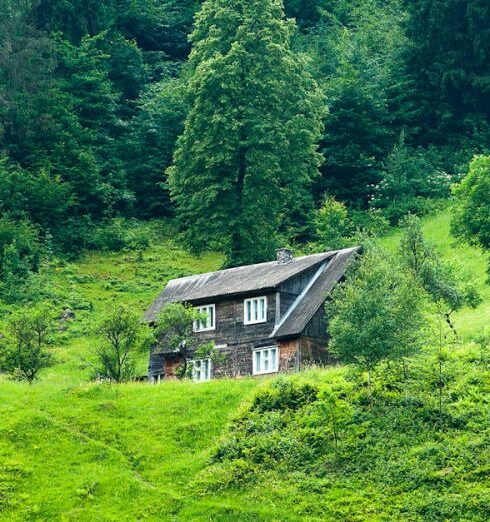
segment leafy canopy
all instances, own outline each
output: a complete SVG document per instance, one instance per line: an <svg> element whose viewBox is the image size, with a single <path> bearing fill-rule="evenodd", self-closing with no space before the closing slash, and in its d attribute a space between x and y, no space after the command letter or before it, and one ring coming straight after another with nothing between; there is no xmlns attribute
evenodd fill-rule
<svg viewBox="0 0 490 522"><path fill-rule="evenodd" d="M54 332L54 315L52 310L46 307L39 306L32 309L23 309L13 314L9 319L7 325L7 337L0 344L0 369L7 372L17 379L26 381L30 384L37 379L40 371L53 365L55 361L52 353L49 348L49 341Z"/></svg>
<svg viewBox="0 0 490 522"><path fill-rule="evenodd" d="M281 2L274 0L208 0L196 17L196 26L191 38L193 45L189 65L188 98L191 106L174 157L174 165L169 171L169 184L186 245L197 253L217 246L227 253L229 266L271 258L277 230L288 226L292 217L300 233L306 222L305 213L312 203L310 193L311 182L317 176L320 159L316 149L324 109L321 95L308 69L305 58L291 49L290 41L294 28L293 22L285 20Z"/></svg>
<svg viewBox="0 0 490 522"><path fill-rule="evenodd" d="M338 286L334 293L333 302L327 305L327 312L330 317L329 332L331 336L330 350L343 362L355 364L370 373L382 360L397 359L411 355L420 347L423 321L422 306L422 295L409 273L400 268L395 261L375 250L370 250L358 262L357 269L350 272L344 283Z"/></svg>
<svg viewBox="0 0 490 522"><path fill-rule="evenodd" d="M471 163L467 176L455 187L454 192L456 202L453 211L452 230L453 234L467 241L471 244L479 246L490 251L490 156L476 156Z"/></svg>

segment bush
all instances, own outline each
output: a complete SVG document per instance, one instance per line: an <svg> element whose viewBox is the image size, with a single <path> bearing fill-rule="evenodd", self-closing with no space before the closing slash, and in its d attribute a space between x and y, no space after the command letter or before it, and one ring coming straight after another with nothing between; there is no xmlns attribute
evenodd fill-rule
<svg viewBox="0 0 490 522"><path fill-rule="evenodd" d="M58 229L66 220L71 201L67 185L62 183L59 179L53 176L47 171L33 173L12 165L4 159L0 161L0 213L7 214L18 220L28 220L55 234Z"/></svg>
<svg viewBox="0 0 490 522"><path fill-rule="evenodd" d="M322 249L329 250L344 248L349 242L354 230L353 225L349 217L348 211L345 205L330 196L326 196L323 205L316 211L315 220L315 224L317 240L321 245Z"/></svg>
<svg viewBox="0 0 490 522"><path fill-rule="evenodd" d="M421 345L421 331L423 320L421 300L422 296L416 281L399 266L395 260L380 252L371 250L358 262L358 266L347 275L346 281L335 289L332 303L327 304L327 312L330 318L329 332L331 336L330 350L343 362L357 365L361 369L368 372L368 385L370 385L372 371L381 361L402 359L414 353Z"/></svg>
<svg viewBox="0 0 490 522"><path fill-rule="evenodd" d="M152 223L142 223L121 218L115 218L102 222L94 227L90 236L87 240L86 246L88 249L114 252L118 252L123 250L134 251L141 251L147 249L153 242L157 235L157 231Z"/></svg>

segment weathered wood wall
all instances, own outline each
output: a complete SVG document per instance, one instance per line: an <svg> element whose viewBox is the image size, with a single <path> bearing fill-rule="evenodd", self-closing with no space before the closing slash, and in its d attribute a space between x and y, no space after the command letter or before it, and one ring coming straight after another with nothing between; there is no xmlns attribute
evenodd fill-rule
<svg viewBox="0 0 490 522"><path fill-rule="evenodd" d="M267 322L248 325L244 325L244 297L230 297L202 302L198 304L215 304L215 330L195 333L197 344L212 340L225 357L223 363L213 365L213 377L236 377L252 375L252 364L253 350L257 348L277 345L279 349L279 372L296 371L308 364L328 364L332 360L325 348L327 343L326 324L323 307L321 307L306 327L302 335L295 338L278 340L269 338L274 328L306 286L316 271L317 267L305 272L282 284L278 292L258 293L254 295L247 295L247 298L265 296L267 300ZM154 354L150 360L150 375L165 367L165 378L174 378L176 370L182 361L173 357L164 362L160 355Z"/></svg>

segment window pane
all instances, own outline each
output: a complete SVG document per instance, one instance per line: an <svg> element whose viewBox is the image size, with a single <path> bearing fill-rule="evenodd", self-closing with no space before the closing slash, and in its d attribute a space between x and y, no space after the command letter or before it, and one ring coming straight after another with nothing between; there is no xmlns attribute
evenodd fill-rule
<svg viewBox="0 0 490 522"><path fill-rule="evenodd" d="M271 369L272 371L276 371L277 369L277 349L273 348L275 349L271 349Z"/></svg>
<svg viewBox="0 0 490 522"><path fill-rule="evenodd" d="M211 306L209 308L209 317L208 315L209 321L209 327L212 328L214 327L214 308L215 307Z"/></svg>
<svg viewBox="0 0 490 522"><path fill-rule="evenodd" d="M255 300L253 300L254 317L254 321L257 321L258 319L258 302L255 298Z"/></svg>
<svg viewBox="0 0 490 522"><path fill-rule="evenodd" d="M262 297L259 301L260 308L260 312L259 316L260 320L265 320L265 301Z"/></svg>
<svg viewBox="0 0 490 522"><path fill-rule="evenodd" d="M263 371L267 372L270 368L269 351L270 350L265 350L261 353L263 353Z"/></svg>
<svg viewBox="0 0 490 522"><path fill-rule="evenodd" d="M255 353L255 370L256 372L260 372L261 370L261 352L257 351Z"/></svg>
<svg viewBox="0 0 490 522"><path fill-rule="evenodd" d="M209 360L204 360L206 361L203 361L204 370L203 375L204 380L208 380L209 378Z"/></svg>

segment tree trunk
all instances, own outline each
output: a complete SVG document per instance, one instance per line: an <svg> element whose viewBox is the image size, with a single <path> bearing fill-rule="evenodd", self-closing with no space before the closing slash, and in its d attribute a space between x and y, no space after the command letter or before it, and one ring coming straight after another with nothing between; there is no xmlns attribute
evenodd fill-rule
<svg viewBox="0 0 490 522"><path fill-rule="evenodd" d="M241 223L243 207L243 195L246 171L246 149L242 146L238 152L238 162L236 186L236 219L233 225L231 244L231 250L229 264L233 265L243 260L243 240L241 230ZM243 138L243 132L241 132L241 141Z"/></svg>

